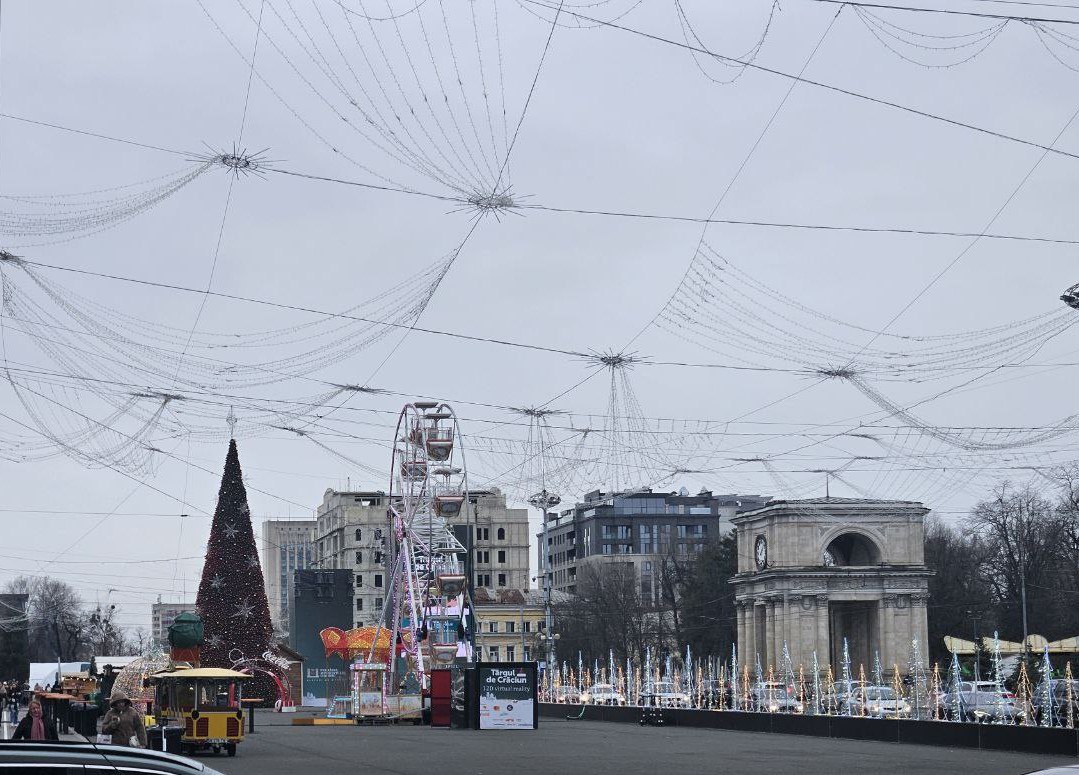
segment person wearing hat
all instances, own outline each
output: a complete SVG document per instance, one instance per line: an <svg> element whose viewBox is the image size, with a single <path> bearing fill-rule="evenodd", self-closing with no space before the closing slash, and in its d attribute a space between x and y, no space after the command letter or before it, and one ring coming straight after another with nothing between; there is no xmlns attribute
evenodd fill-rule
<svg viewBox="0 0 1079 775"><path fill-rule="evenodd" d="M133 741L137 741L137 747L147 748L147 740L145 728L142 716L133 706L126 694L119 690L114 690L109 700L110 709L103 718L102 725L102 733L112 735L112 745L129 746L136 745Z"/></svg>

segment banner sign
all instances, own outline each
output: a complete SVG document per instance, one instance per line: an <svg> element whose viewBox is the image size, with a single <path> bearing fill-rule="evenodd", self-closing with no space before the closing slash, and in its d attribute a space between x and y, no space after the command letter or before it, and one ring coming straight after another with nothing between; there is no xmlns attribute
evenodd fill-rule
<svg viewBox="0 0 1079 775"><path fill-rule="evenodd" d="M536 729L538 718L536 664L531 663L480 663L476 667L479 700L478 705L480 729Z"/></svg>

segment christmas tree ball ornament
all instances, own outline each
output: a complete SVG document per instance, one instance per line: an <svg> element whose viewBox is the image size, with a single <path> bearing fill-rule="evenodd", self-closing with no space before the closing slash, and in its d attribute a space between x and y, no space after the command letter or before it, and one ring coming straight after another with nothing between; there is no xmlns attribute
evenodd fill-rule
<svg viewBox="0 0 1079 775"><path fill-rule="evenodd" d="M272 629L264 580L260 566L236 442L233 438L229 444L208 543L201 581L197 597L197 606L205 635L199 652L202 667L232 668L235 662L229 655L234 652L255 657L266 652L273 646ZM254 679L245 684L244 695L261 698L267 706L281 699L282 683L257 672Z"/></svg>

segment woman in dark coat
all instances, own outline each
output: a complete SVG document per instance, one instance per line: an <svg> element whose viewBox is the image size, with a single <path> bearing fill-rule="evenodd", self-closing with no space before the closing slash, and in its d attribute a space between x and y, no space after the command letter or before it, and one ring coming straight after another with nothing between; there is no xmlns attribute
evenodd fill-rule
<svg viewBox="0 0 1079 775"><path fill-rule="evenodd" d="M41 704L36 700L32 700L29 705L27 714L17 726L12 737L13 740L24 740L45 742L59 740L54 724L48 719L44 717Z"/></svg>

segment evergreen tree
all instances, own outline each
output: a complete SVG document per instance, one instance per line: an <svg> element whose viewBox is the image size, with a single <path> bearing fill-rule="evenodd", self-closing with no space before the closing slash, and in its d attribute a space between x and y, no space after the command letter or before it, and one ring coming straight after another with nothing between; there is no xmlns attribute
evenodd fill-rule
<svg viewBox="0 0 1079 775"><path fill-rule="evenodd" d="M201 665L209 667L231 667L238 651L246 658L258 658L272 645L272 628L264 582L258 557L236 443L232 440L227 454L197 599L197 607L203 621L205 634L201 652Z"/></svg>

